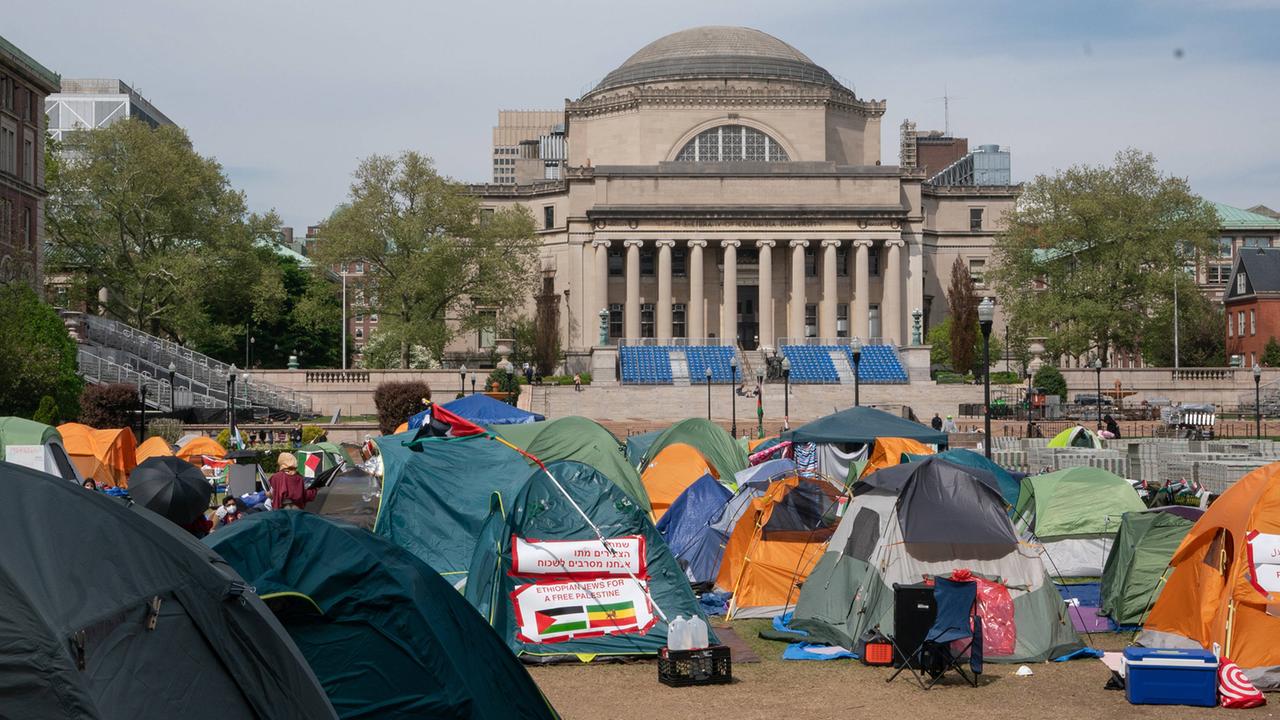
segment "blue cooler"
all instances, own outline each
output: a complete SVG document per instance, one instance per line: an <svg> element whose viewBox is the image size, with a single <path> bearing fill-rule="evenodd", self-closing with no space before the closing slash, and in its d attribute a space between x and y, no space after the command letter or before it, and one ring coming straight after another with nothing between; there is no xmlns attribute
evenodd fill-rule
<svg viewBox="0 0 1280 720"><path fill-rule="evenodd" d="M1217 705L1217 677L1218 661L1212 652L1201 649L1157 649L1130 647L1124 651L1127 699L1132 704L1182 705L1213 707Z"/></svg>

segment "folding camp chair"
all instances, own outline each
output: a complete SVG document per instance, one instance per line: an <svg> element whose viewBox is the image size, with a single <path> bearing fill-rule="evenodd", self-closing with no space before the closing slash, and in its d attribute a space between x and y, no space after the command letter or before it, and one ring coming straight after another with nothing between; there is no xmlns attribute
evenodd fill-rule
<svg viewBox="0 0 1280 720"><path fill-rule="evenodd" d="M904 670L909 670L923 689L929 689L949 671L954 670L972 686L977 688L977 677L982 671L982 632L981 619L975 611L977 585L973 582L959 582L943 578L934 578L934 595L936 606L936 619L926 635L923 643L905 658L902 665L886 682L891 682ZM952 643L968 639L968 643L953 653ZM969 654L969 673L961 665L965 653ZM924 677L925 673L931 677L926 684Z"/></svg>

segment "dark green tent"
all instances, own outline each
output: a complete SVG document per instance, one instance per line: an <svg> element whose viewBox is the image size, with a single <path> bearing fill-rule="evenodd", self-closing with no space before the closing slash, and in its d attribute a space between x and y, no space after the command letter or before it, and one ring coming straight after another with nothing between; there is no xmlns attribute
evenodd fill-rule
<svg viewBox="0 0 1280 720"><path fill-rule="evenodd" d="M459 437L425 437L415 440L416 431L384 439L379 443L384 469L383 491L374 532L405 548L429 565L456 586L464 581L477 539L489 513L491 498L495 493L508 503L519 491L529 474L529 467L521 453L486 435Z"/></svg>
<svg viewBox="0 0 1280 720"><path fill-rule="evenodd" d="M946 433L933 430L929 427L871 407L854 407L818 419L783 435L783 439L801 443L805 442L822 443L870 443L881 437L908 438L927 444L933 444L943 448L947 446L948 438Z"/></svg>
<svg viewBox="0 0 1280 720"><path fill-rule="evenodd" d="M321 686L287 633L253 591L223 560L174 524L144 509L13 464L0 464L0 562L0 718L171 718L221 720L228 718L332 718L336 716Z"/></svg>
<svg viewBox="0 0 1280 720"><path fill-rule="evenodd" d="M299 510L255 514L209 536L205 542L237 570L276 613L321 681L340 717L400 719L438 717L546 719L557 717L527 673L481 616L435 571L407 551L360 528Z"/></svg>
<svg viewBox="0 0 1280 720"><path fill-rule="evenodd" d="M720 478L730 478L748 466L746 450L731 435L719 426L703 418L690 418L676 423L661 433L648 448L639 466L640 472L668 446L677 443L683 443L691 446L698 450L717 473Z"/></svg>
<svg viewBox="0 0 1280 720"><path fill-rule="evenodd" d="M1106 560L1101 581L1101 611L1121 626L1139 625L1160 594L1163 576L1174 554L1202 511L1197 508L1175 507L1127 512L1123 514L1115 541Z"/></svg>
<svg viewBox="0 0 1280 720"><path fill-rule="evenodd" d="M664 613L667 618L704 616L684 574L644 510L609 479L581 462L559 461L533 472L518 495L503 508L495 505L475 555L466 586L466 598L484 615L517 655L532 661L573 659L588 661L600 656L654 656L667 644L667 623L659 616ZM513 599L558 586L546 576L521 575L513 578L513 536L530 542L585 541L589 545L599 542L594 526L609 540L642 537L647 578L639 588L631 577L617 576L604 580L626 586L607 599L597 594L590 580L564 591L588 597L569 606L546 608L537 613L515 607ZM596 625L597 618L620 612L646 625L641 618L652 614L653 625L617 630L615 625ZM522 634L521 618L528 620L535 614L538 632L548 632L534 639ZM567 634L552 638L557 624L567 622ZM647 599L661 611L649 611ZM627 604L630 609L619 611L618 604Z"/></svg>

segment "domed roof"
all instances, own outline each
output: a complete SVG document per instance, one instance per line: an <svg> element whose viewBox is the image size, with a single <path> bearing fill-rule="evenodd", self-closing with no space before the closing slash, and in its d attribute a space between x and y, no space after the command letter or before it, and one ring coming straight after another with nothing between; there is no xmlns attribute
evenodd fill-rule
<svg viewBox="0 0 1280 720"><path fill-rule="evenodd" d="M795 48L773 36L752 28L723 26L705 26L680 31L663 37L643 47L605 77L592 92L628 85L655 81L708 78L789 80L841 87L832 75Z"/></svg>

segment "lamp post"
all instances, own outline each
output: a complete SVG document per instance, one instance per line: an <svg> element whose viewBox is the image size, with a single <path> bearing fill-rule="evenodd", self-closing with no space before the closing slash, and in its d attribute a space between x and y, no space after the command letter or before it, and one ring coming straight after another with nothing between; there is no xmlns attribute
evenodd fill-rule
<svg viewBox="0 0 1280 720"><path fill-rule="evenodd" d="M1026 395L1027 417L1027 432L1026 437L1030 438L1032 435L1032 411L1033 405L1032 392L1033 394L1032 384L1033 374L1028 366L1025 370L1027 384Z"/></svg>
<svg viewBox="0 0 1280 720"><path fill-rule="evenodd" d="M341 329L341 348L342 358L341 365L343 371L347 370L348 364L347 341L348 330L347 313L347 280L348 274L345 262L342 267L341 278L341 320L342 324Z"/></svg>
<svg viewBox="0 0 1280 720"><path fill-rule="evenodd" d="M756 373L757 385L757 402L758 438L764 438L763 419L763 394L764 372L762 368L758 368Z"/></svg>
<svg viewBox="0 0 1280 720"><path fill-rule="evenodd" d="M988 296L982 300L977 309L978 317L983 339L983 355L984 359L983 370L984 398L984 453L987 459L991 459L991 419L989 370L990 364L990 351L989 340L994 318L994 304Z"/></svg>
<svg viewBox="0 0 1280 720"><path fill-rule="evenodd" d="M460 394L465 394L466 388L466 377L468 373L467 368L464 364L459 367L460 383Z"/></svg>
<svg viewBox="0 0 1280 720"><path fill-rule="evenodd" d="M167 368L170 391L170 411L176 411L177 407L177 402L175 382L176 374L176 365L171 361Z"/></svg>
<svg viewBox="0 0 1280 720"><path fill-rule="evenodd" d="M784 422L783 426L785 430L789 430L789 378L791 370L791 363L788 357L784 357L782 361L782 373L784 381Z"/></svg>
<svg viewBox="0 0 1280 720"><path fill-rule="evenodd" d="M1261 428L1260 396L1260 381L1262 369L1256 362L1252 368L1252 372L1255 385L1255 435L1256 439L1261 439L1262 435Z"/></svg>
<svg viewBox="0 0 1280 720"><path fill-rule="evenodd" d="M235 433L235 386L237 374L237 367L233 364L230 369L227 378L228 427L229 435L229 441L233 441Z"/></svg>
<svg viewBox="0 0 1280 720"><path fill-rule="evenodd" d="M140 443L145 437L145 423L146 401L147 388L146 377L140 375L139 380L140 403L139 412L139 419L138 423L139 431L137 437Z"/></svg>
<svg viewBox="0 0 1280 720"><path fill-rule="evenodd" d="M854 337L851 343L853 363L854 383L854 406L859 408L860 402L860 374L859 369L862 347L862 343L859 337Z"/></svg>
<svg viewBox="0 0 1280 720"><path fill-rule="evenodd" d="M1093 366L1095 370L1096 380L1096 394L1095 399L1097 410L1097 423L1100 428L1102 424L1102 418L1101 383L1100 381L1103 364L1101 357L1095 359Z"/></svg>
<svg viewBox="0 0 1280 720"><path fill-rule="evenodd" d="M471 394L474 395L476 388L476 378L474 373L471 378Z"/></svg>
<svg viewBox="0 0 1280 720"><path fill-rule="evenodd" d="M711 367L708 365L705 369L705 377L707 392L707 418L710 422L712 414L712 406L711 385L713 374Z"/></svg>
<svg viewBox="0 0 1280 720"><path fill-rule="evenodd" d="M731 434L736 440L737 436L736 417L736 398L737 392L736 373L738 365L735 351L735 354L730 358L731 380Z"/></svg>

